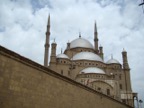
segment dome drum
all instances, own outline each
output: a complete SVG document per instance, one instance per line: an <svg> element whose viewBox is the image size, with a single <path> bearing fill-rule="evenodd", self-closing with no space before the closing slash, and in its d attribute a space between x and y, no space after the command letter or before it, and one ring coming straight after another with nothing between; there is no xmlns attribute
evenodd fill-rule
<svg viewBox="0 0 144 108"><path fill-rule="evenodd" d="M87 48L77 47L78 48L73 48L70 50L77 52L94 52L94 49Z"/></svg>

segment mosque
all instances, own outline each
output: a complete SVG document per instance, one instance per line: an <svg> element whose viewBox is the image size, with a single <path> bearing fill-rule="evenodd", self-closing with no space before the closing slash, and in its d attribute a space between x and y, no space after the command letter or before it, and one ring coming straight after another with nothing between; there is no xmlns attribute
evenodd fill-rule
<svg viewBox="0 0 144 108"><path fill-rule="evenodd" d="M97 27L96 22L94 25L94 46L93 44L89 42L89 40L82 38L80 33L78 38L72 41L67 43L66 49L60 54L56 54L57 47L57 43L53 42L51 45L51 56L50 54L49 56L50 38L50 16L49 14L48 21L46 35L45 47L44 60L44 66L60 74L76 81L82 84L90 87L95 89L96 90L113 98L121 101L130 105L130 106L134 106L134 98L136 93L133 92L131 86L130 72L130 68L128 62L127 52L124 49L122 52L122 65L119 61L112 57L111 58L110 60L106 61L104 59L103 47L98 45L100 44L99 43ZM49 63L47 62L50 61Z"/></svg>

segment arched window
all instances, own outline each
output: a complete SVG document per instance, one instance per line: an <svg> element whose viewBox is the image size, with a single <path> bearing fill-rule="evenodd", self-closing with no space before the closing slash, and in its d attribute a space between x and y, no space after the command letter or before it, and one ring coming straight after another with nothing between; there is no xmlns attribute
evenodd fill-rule
<svg viewBox="0 0 144 108"><path fill-rule="evenodd" d="M113 75L113 78L115 78L115 75Z"/></svg>
<svg viewBox="0 0 144 108"><path fill-rule="evenodd" d="M98 91L101 91L101 89L102 88L98 87Z"/></svg>
<svg viewBox="0 0 144 108"><path fill-rule="evenodd" d="M120 73L119 78L121 81L121 75Z"/></svg>
<svg viewBox="0 0 144 108"><path fill-rule="evenodd" d="M120 89L122 89L122 84L119 85Z"/></svg>
<svg viewBox="0 0 144 108"><path fill-rule="evenodd" d="M68 71L68 76L70 76L70 71Z"/></svg>
<svg viewBox="0 0 144 108"><path fill-rule="evenodd" d="M61 70L61 74L63 75L63 70Z"/></svg>
<svg viewBox="0 0 144 108"><path fill-rule="evenodd" d="M107 95L110 95L110 89L107 89Z"/></svg>

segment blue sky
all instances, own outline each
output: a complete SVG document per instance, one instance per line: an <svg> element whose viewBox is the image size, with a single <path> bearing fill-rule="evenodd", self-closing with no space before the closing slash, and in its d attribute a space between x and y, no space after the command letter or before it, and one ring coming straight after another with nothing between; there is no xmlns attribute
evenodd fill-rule
<svg viewBox="0 0 144 108"><path fill-rule="evenodd" d="M111 58L111 54L113 54L114 58L122 63L121 53L124 47L127 52L129 64L131 68L131 76L133 91L139 93L139 98L144 101L144 84L143 86L144 78L143 72L144 56L144 46L143 42L144 38L144 21L143 19L144 15L141 7L137 6L142 0L0 0L0 45L1 45L41 64L43 64L44 47L46 27L49 12L51 16L51 44L56 38L57 46L57 54L61 53L61 48L65 49L67 41L71 41L79 36L79 32L81 32L82 37L88 39L92 44L93 42L94 23L96 20L98 29L99 39L99 45L102 45L104 48L104 56L106 61Z"/></svg>

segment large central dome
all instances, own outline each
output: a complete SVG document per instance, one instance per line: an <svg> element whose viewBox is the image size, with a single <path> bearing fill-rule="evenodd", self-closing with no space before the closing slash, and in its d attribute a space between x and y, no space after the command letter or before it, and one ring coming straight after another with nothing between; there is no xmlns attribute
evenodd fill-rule
<svg viewBox="0 0 144 108"><path fill-rule="evenodd" d="M103 62L103 61L97 54L90 52L81 52L76 54L73 56L74 57L70 59L72 60L87 60L98 61Z"/></svg>
<svg viewBox="0 0 144 108"><path fill-rule="evenodd" d="M75 48L80 47L85 48L89 48L93 49L93 45L87 40L80 37L74 40L70 43L70 48Z"/></svg>

